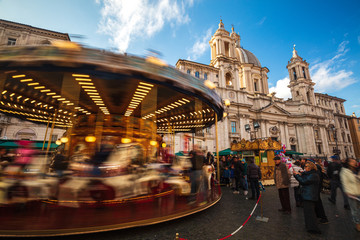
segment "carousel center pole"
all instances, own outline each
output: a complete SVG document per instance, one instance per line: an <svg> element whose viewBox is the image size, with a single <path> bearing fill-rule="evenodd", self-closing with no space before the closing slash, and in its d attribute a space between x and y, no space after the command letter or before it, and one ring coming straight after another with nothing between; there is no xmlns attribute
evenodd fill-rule
<svg viewBox="0 0 360 240"><path fill-rule="evenodd" d="M216 146L216 150L217 166L217 172L218 184L220 184L220 167L219 158L218 141L218 120L217 113L215 113L215 130Z"/></svg>

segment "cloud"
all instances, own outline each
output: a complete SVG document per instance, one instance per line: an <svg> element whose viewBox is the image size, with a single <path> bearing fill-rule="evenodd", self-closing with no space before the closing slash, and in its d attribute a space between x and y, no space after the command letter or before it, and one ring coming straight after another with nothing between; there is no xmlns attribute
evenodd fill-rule
<svg viewBox="0 0 360 240"><path fill-rule="evenodd" d="M189 51L189 55L187 59L192 61L196 60L201 56L203 55L206 50L208 50L209 46L209 43L208 43L211 37L212 33L212 28L209 28L206 32L204 36L197 40Z"/></svg>
<svg viewBox="0 0 360 240"><path fill-rule="evenodd" d="M268 17L264 17L256 24L258 25L262 25L264 23L267 18Z"/></svg>
<svg viewBox="0 0 360 240"><path fill-rule="evenodd" d="M331 59L320 62L314 65L310 68L310 72L313 80L316 84L314 89L319 92L333 92L344 88L356 82L356 81L352 76L354 72L344 69L340 69L341 63L345 61L344 56L350 50L346 47L349 41L344 41L338 45L338 49L335 56Z"/></svg>
<svg viewBox="0 0 360 240"><path fill-rule="evenodd" d="M347 47L348 41L342 41L339 45L334 57L330 59L323 61L316 60L316 63L310 68L310 72L312 80L316 83L315 87L315 91L323 93L326 92L334 92L342 89L356 82L355 78L352 78L353 72L345 69L341 69L342 63L346 60L344 57L349 50ZM277 92L276 96L282 98L286 99L291 97L291 93L289 88L287 87L289 84L289 77L284 78L276 82L276 86L269 89L269 92Z"/></svg>
<svg viewBox="0 0 360 240"><path fill-rule="evenodd" d="M289 85L290 81L289 77L286 77L282 79L277 81L276 84L276 86L274 87L269 88L269 92L272 93L272 92L276 92L276 97L287 99L292 97L291 96L290 88L286 87Z"/></svg>
<svg viewBox="0 0 360 240"><path fill-rule="evenodd" d="M353 105L350 107L355 108L360 108L360 105Z"/></svg>
<svg viewBox="0 0 360 240"><path fill-rule="evenodd" d="M125 52L133 39L140 38L146 39L151 37L156 33L162 30L165 25L168 24L172 27L190 22L190 19L186 12L186 8L193 6L193 0L160 0L156 1L146 0L96 0L97 3L102 4L101 13L102 18L98 28L99 32L106 34L110 36L110 42L121 52Z"/></svg>

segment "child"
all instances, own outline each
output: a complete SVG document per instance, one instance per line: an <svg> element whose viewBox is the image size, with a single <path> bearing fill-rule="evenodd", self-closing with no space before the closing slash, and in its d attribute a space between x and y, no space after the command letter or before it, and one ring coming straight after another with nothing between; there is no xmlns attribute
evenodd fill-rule
<svg viewBox="0 0 360 240"><path fill-rule="evenodd" d="M232 190L235 190L236 182L234 172L235 167L234 169L234 164L232 164L231 167L230 171L231 187Z"/></svg>
<svg viewBox="0 0 360 240"><path fill-rule="evenodd" d="M229 168L227 167L225 167L224 174L224 178L226 186L229 187L230 185L230 180L231 172Z"/></svg>

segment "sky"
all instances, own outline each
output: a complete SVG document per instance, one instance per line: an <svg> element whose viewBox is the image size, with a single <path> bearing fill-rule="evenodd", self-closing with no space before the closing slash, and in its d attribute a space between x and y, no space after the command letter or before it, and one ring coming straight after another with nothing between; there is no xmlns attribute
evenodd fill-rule
<svg viewBox="0 0 360 240"><path fill-rule="evenodd" d="M286 0L269 1L249 0L160 0L156 1L144 0L63 0L59 1L39 0L0 0L0 19L17 22L41 28L69 34L72 41L78 42L88 47L98 48L116 52L124 52L145 57L150 49L160 52L160 57L173 67L179 59L185 59L206 64L210 64L210 53L209 40L216 30L221 18L226 28L230 33L232 25L241 38L241 46L255 54L262 66L269 69L268 77L270 92L276 92L276 96L286 99L291 97L288 86L289 78L286 66L291 57L294 43L299 56L310 64L311 79L316 83L314 91L345 99L345 109L348 116L354 112L360 118L360 0L325 0L293 2Z"/></svg>

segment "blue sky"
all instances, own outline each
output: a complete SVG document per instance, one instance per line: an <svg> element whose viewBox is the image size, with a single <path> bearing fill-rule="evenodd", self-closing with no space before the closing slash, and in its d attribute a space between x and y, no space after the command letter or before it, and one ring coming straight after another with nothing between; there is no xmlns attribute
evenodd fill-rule
<svg viewBox="0 0 360 240"><path fill-rule="evenodd" d="M269 69L269 81L270 91L276 91L278 97L289 98L287 63L291 57L294 43L299 55L309 62L312 80L316 83L315 91L346 99L345 106L347 115L354 112L360 117L360 1L356 0L331 1L327 0L293 2L287 1L225 0L221 1L205 0L161 0L157 1L135 0L64 0L60 1L38 0L0 0L0 18L69 34L71 39L87 46L116 51L125 51L132 54L143 56L147 55L147 49L153 49L162 53L161 57L171 65L175 65L178 59L186 59L206 64L210 63L210 51L208 41L217 28L221 17L228 32L233 24L236 32L240 34L242 46L256 55L263 66Z"/></svg>

